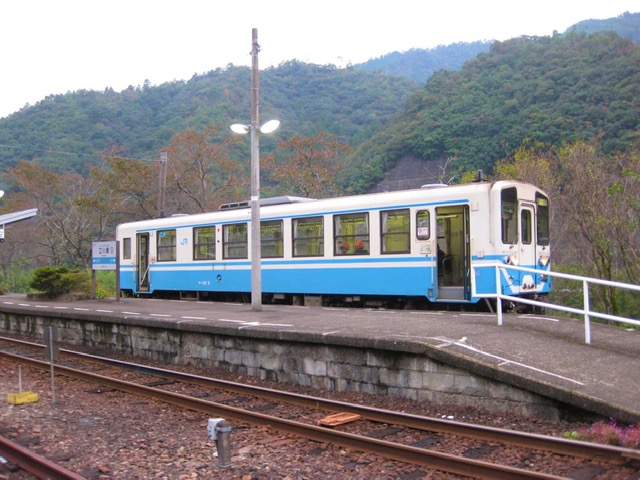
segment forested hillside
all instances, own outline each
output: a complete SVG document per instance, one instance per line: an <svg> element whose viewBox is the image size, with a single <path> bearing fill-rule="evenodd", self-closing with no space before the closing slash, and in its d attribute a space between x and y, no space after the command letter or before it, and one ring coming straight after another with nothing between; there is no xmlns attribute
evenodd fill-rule
<svg viewBox="0 0 640 480"><path fill-rule="evenodd" d="M351 175L351 183L365 188L374 183L404 154L424 159L453 158L452 167L459 173L480 168L490 172L496 161L510 155L526 140L553 145L603 135L602 146L605 152L623 150L635 144L640 126L640 46L613 33L586 34L571 33L549 37L522 37L494 44L489 51L466 63L459 72L441 71L435 73L421 90L410 97L394 125L362 146L354 157L357 163Z"/></svg>
<svg viewBox="0 0 640 480"><path fill-rule="evenodd" d="M441 45L432 49L413 49L403 52L393 52L361 64L354 65L355 68L371 71L382 71L391 75L406 77L422 84L435 72L439 70L459 70L465 62L481 53L488 51L492 42L484 41L465 43L461 42L445 46Z"/></svg>
<svg viewBox="0 0 640 480"><path fill-rule="evenodd" d="M436 70L459 70L465 62L481 53L488 51L493 41L479 41L470 43L457 43L450 45L441 45L432 49L423 49L417 48L402 52L393 52L354 66L358 69L373 70L380 70L391 75L409 77L422 85ZM631 13L627 12L617 17L601 20L584 20L570 27L563 33L580 32L591 34L598 32L609 31L616 32L619 36L630 39L637 43L640 43L640 13Z"/></svg>
<svg viewBox="0 0 640 480"><path fill-rule="evenodd" d="M632 13L626 12L618 17L601 20L596 20L592 19L581 21L567 30L567 32L581 32L589 34L605 31L613 31L624 38L628 38L637 43L640 42L640 13Z"/></svg>
<svg viewBox="0 0 640 480"><path fill-rule="evenodd" d="M639 32L640 14L626 14L614 19L582 22L569 29L572 33L536 38L522 37L495 44L490 50L487 42L442 46L429 50L414 49L401 53L396 52L347 68L312 65L294 61L260 72L261 119L278 118L283 123L276 136L263 138L262 149L265 154L273 152L277 141L326 132L357 150L348 160L351 172L343 186L359 192L374 184L404 155L427 160L453 158L453 166L459 171L481 167L489 171L496 160L509 154L527 138L553 143L603 133L607 150L625 147L633 139L639 116L633 105L638 101L638 49L632 42L610 35L590 36L573 31L612 29L632 37ZM115 149L121 156L138 159L155 159L177 133L216 124L220 141L228 136L228 124L250 121L250 68L231 65L182 81L132 87L122 91L81 91L51 96L0 121L0 168L5 170L20 160L34 160L52 171L88 172L88 166L99 164L101 153ZM248 156L248 144L240 145L241 158Z"/></svg>
<svg viewBox="0 0 640 480"><path fill-rule="evenodd" d="M221 136L231 136L228 126L234 123L250 123L251 72L249 67L230 66L192 77L189 81L167 83L157 86L132 87L119 93L109 89L103 92L83 91L53 96L0 120L0 168L5 169L20 160L36 160L54 171L87 172L87 164L99 164L98 154L114 148L123 156L141 159L157 158L159 151L167 147L169 140L175 135L190 128L202 128L211 124L217 125ZM415 91L417 84L411 80L382 73L307 64L293 61L260 72L261 119L278 118L282 123L277 137L287 139L297 135L311 135L324 131L334 134L342 141L355 145L384 127L410 92ZM263 148L268 153L278 140L265 137Z"/></svg>

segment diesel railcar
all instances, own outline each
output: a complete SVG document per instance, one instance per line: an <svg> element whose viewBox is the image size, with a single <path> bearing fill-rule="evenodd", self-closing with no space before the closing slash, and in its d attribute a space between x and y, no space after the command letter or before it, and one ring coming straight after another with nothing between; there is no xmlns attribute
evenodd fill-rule
<svg viewBox="0 0 640 480"><path fill-rule="evenodd" d="M277 197L261 200L260 215L262 301L301 304L342 304L347 303L392 306L409 302L414 305L446 303L475 304L487 294L495 293L497 280L495 264L518 265L534 269L539 273L501 269L499 289L505 294L534 298L549 293L552 281L548 275L550 253L549 200L545 192L530 184L514 181L495 181L451 186L433 185L417 189L315 200L295 197ZM117 239L120 243L120 286L123 293L136 296L177 297L203 299L228 299L235 295L248 295L251 291L251 211L247 203L224 205L216 212L154 219L122 224L117 228Z"/></svg>

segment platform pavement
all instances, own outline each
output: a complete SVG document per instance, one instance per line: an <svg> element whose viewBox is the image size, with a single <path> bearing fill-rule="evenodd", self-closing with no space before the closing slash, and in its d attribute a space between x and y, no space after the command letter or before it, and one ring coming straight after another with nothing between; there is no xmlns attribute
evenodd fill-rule
<svg viewBox="0 0 640 480"><path fill-rule="evenodd" d="M498 325L496 315L460 312L430 311L350 309L264 305L261 312L252 311L251 305L187 301L133 299L62 302L31 300L19 295L0 295L0 311L12 311L25 309L50 310L61 314L118 317L124 322L166 322L168 328L223 329L226 333L320 343L403 350L424 354L439 361L626 423L640 423L640 331L592 323L591 344L585 344L584 323L580 320L541 315L504 314L503 325Z"/></svg>

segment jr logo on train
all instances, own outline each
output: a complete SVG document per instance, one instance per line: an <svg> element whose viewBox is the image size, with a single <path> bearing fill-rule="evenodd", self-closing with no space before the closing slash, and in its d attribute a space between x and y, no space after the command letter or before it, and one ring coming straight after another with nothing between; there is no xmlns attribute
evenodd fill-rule
<svg viewBox="0 0 640 480"><path fill-rule="evenodd" d="M418 189L317 200L297 197L276 197L261 200L261 277L263 301L279 303L342 304L371 305L394 307L409 305L418 307L440 303L476 304L499 288L502 294L535 298L550 291L551 281L548 275L550 251L548 195L533 185L515 181L498 181L449 186L428 186ZM125 295L169 298L226 299L247 296L251 291L250 209L247 203L223 205L217 212L154 219L122 224L117 228L117 239L120 243L120 286ZM496 265L522 266L536 272L501 269L496 274Z"/></svg>

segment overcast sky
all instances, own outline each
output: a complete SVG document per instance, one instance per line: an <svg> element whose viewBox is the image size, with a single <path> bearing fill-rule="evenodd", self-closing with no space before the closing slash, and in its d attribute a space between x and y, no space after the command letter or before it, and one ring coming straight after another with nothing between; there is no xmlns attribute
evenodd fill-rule
<svg viewBox="0 0 640 480"><path fill-rule="evenodd" d="M108 87L118 91L150 81L153 86L175 80L183 80L229 64L251 66L251 30L257 28L260 47L259 64L261 69L294 59L312 63L343 65L359 63L393 52L480 40L503 40L523 35L551 35L554 30L561 32L581 20L616 17L625 12L640 13L640 0L536 0L408 0L386 1L366 0L222 0L6 0L0 5L0 43L2 47L0 106L1 118L29 104L34 104L47 96L84 89L101 91Z"/></svg>

